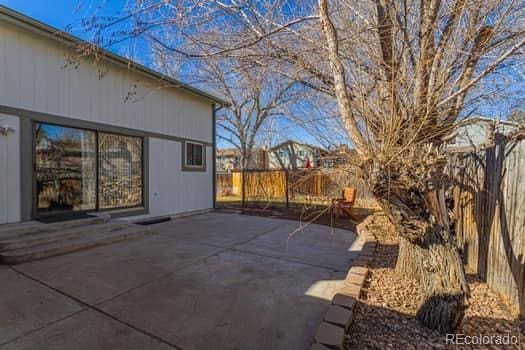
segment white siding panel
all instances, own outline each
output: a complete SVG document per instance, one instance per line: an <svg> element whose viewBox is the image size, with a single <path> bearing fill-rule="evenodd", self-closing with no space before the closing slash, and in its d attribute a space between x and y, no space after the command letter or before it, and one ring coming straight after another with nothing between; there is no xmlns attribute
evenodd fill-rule
<svg viewBox="0 0 525 350"><path fill-rule="evenodd" d="M207 172L185 172L181 171L181 143L172 141L150 138L149 181L149 196L150 216L154 217L175 214L190 211L213 208L212 152L211 146L206 148Z"/></svg>
<svg viewBox="0 0 525 350"><path fill-rule="evenodd" d="M7 153L8 155L7 142L7 137L0 133L0 224L7 223L8 193L8 176L7 172L8 164ZM2 120L0 118L0 123Z"/></svg>
<svg viewBox="0 0 525 350"><path fill-rule="evenodd" d="M6 135L0 132L0 224L20 221L20 136L20 129L19 118L0 114L0 124L5 124L15 129L15 132L10 132Z"/></svg>
<svg viewBox="0 0 525 350"><path fill-rule="evenodd" d="M160 84L154 80L116 65L104 63L83 62L76 70L73 66L64 67L67 57L70 53L65 46L53 41L25 31L4 22L0 22L0 105L2 105L114 125L183 137L208 142L213 142L211 102L174 88L160 88ZM125 101L128 92L134 92L133 85L138 85L131 101ZM99 70L104 71L104 77L99 80Z"/></svg>

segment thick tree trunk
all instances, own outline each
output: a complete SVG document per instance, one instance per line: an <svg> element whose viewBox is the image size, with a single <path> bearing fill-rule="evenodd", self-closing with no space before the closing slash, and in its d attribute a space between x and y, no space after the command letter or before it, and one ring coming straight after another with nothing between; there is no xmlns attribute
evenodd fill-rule
<svg viewBox="0 0 525 350"><path fill-rule="evenodd" d="M421 285L425 294L425 300L417 312L416 316L421 323L429 328L436 329L442 333L451 333L456 330L464 316L468 294L468 287L463 266L455 242L448 242L440 239L430 243L423 256L422 263Z"/></svg>
<svg viewBox="0 0 525 350"><path fill-rule="evenodd" d="M396 268L398 272L414 278L419 281L425 295L425 299L419 309L416 316L421 323L430 328L435 329L442 333L451 333L458 327L464 315L465 305L468 295L468 287L461 259L454 242L446 242L441 239L435 240L424 247L412 243L408 240L400 237L399 255Z"/></svg>
<svg viewBox="0 0 525 350"><path fill-rule="evenodd" d="M400 273L416 279L420 284L425 296L416 316L419 321L428 328L435 329L442 333L451 333L457 328L463 318L469 291L461 258L454 237L451 232L446 215L446 208L442 205L443 197L438 191L426 193L426 198L416 203L421 212L428 212L432 213L427 220L422 220L421 216L414 215L410 203L403 206L401 201L395 195L380 199L380 203L391 220L396 226L400 234L399 254L396 269ZM425 203L428 208L421 208Z"/></svg>
<svg viewBox="0 0 525 350"><path fill-rule="evenodd" d="M422 254L421 250L416 245L411 243L406 239L402 237L399 237L399 250L398 257L396 265L396 271L401 274L413 278L418 281L421 281L422 267Z"/></svg>
<svg viewBox="0 0 525 350"><path fill-rule="evenodd" d="M442 170L446 161L439 153L418 152L416 148L413 153L406 151L404 161L396 163L389 151L389 143L383 144L383 137L387 135L387 141L399 142L400 149L418 147L399 139L391 138L391 124L373 119L379 128L389 126L388 131L380 132L375 130L376 125L363 117L367 133L362 133L356 111L361 109L353 107L353 96L350 92L344 63L339 53L339 42L337 28L332 21L327 0L319 0L319 13L322 30L325 36L329 61L334 80L334 87L341 115L349 135L361 160L364 171L363 180L369 184L384 210L398 230L401 237L399 258L397 270L415 278L420 282L425 294L425 299L417 313L417 317L424 325L444 333L455 330L463 318L466 301L469 292L463 267L451 230L444 195L443 185L445 181ZM426 118L433 113L427 112L426 93L426 83L429 75L428 61L432 62L431 58L434 48L429 44L434 38L432 29L438 14L439 6L424 5L422 9L422 40L421 44L423 61L418 62L415 95L416 104L414 110ZM378 35L382 39L383 48L388 51L388 19L384 12L390 8L379 3L377 7L379 22L383 22L383 35ZM439 138L439 134L433 136L428 130L449 131L426 122L420 125L425 127L417 135L420 140L428 140L430 147ZM395 98L387 97L392 104L392 111L396 111ZM383 61L387 63L389 53L383 51ZM426 157L425 162L420 162L420 157ZM391 64L384 64L386 68L391 69ZM412 162L421 166L410 167ZM427 126L435 127L427 130ZM405 120L404 116L398 120ZM381 148L385 145L386 151Z"/></svg>

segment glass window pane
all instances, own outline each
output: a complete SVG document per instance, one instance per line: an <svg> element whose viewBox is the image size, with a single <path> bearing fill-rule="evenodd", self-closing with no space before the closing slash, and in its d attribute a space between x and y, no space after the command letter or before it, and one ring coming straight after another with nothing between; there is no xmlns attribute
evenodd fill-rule
<svg viewBox="0 0 525 350"><path fill-rule="evenodd" d="M189 142L185 142L186 152L186 165L189 166L203 166L203 145Z"/></svg>
<svg viewBox="0 0 525 350"><path fill-rule="evenodd" d="M96 209L96 132L40 123L36 123L35 156L36 198L38 211L79 211Z"/></svg>
<svg viewBox="0 0 525 350"><path fill-rule="evenodd" d="M194 150L193 146L195 146L191 143L186 143L186 165L193 165L194 159Z"/></svg>
<svg viewBox="0 0 525 350"><path fill-rule="evenodd" d="M142 138L127 136L99 132L99 208L102 209L127 207L138 206L142 205L143 182L142 181Z"/></svg>
<svg viewBox="0 0 525 350"><path fill-rule="evenodd" d="M203 157L202 153L203 147L202 145L195 144L194 147L194 158L195 160L194 165L198 166L202 166L203 164Z"/></svg>

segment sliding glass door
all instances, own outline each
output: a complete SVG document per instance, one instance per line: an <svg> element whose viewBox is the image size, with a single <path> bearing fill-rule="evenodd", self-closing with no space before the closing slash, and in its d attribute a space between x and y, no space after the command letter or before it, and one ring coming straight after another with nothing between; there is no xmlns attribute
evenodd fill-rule
<svg viewBox="0 0 525 350"><path fill-rule="evenodd" d="M38 212L77 211L96 210L96 136L95 132L47 124L36 123L35 162L36 196L36 204Z"/></svg>
<svg viewBox="0 0 525 350"><path fill-rule="evenodd" d="M142 202L142 138L119 135L99 132L99 151L99 205L100 209L118 208L139 206Z"/></svg>
<svg viewBox="0 0 525 350"><path fill-rule="evenodd" d="M143 149L142 138L42 123L36 123L34 148L35 160L35 197L37 214L51 213L58 214L143 206Z"/></svg>

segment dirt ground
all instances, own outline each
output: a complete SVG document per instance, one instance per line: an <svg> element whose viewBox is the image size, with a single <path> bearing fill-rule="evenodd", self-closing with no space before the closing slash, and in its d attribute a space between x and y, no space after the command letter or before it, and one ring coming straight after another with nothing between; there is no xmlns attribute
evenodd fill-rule
<svg viewBox="0 0 525 350"><path fill-rule="evenodd" d="M342 216L338 218L331 214L328 206L324 205L301 203L292 203L288 209L281 204L263 203L259 203L255 204L251 203L244 208L241 208L239 203L232 204L231 202L218 202L219 208L226 209L239 210L245 214L251 215L280 218L284 219L300 221L305 223L309 222L322 225L330 226L336 228L346 229L355 232L356 225L369 215L380 210L373 207L357 207L352 210L352 217Z"/></svg>
<svg viewBox="0 0 525 350"><path fill-rule="evenodd" d="M517 345L504 347L500 345L488 346L469 346L447 345L445 336L419 325L415 318L415 314L423 295L416 281L396 274L394 269L398 251L397 239L394 231L384 216L376 220L372 228L379 241L378 250L365 286L367 290L364 300L357 307L355 317L347 339L347 349L520 349ZM525 349L525 334L520 333L520 325L516 315L512 313L510 308L499 295L493 292L478 278L470 275L468 279L471 290L470 304L460 328L457 332L466 335L502 335L509 334L517 337L521 336L521 348Z"/></svg>

